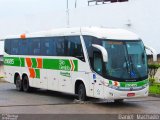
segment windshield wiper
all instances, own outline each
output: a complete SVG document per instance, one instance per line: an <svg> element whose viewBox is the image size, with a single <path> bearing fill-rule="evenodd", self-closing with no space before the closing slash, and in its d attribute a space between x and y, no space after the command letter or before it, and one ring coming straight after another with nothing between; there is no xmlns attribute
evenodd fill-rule
<svg viewBox="0 0 160 120"><path fill-rule="evenodd" d="M141 77L141 75L140 72L137 69L134 63L133 65L132 57L131 56L129 56L130 65L131 65L131 72L130 72L131 76L135 76L136 75L136 73L138 74L138 77ZM136 71L134 72L134 70ZM135 73L135 72L137 72Z"/></svg>
<svg viewBox="0 0 160 120"><path fill-rule="evenodd" d="M130 71L128 63L126 56L125 55L125 60L126 66L125 66L127 70L127 73L130 73Z"/></svg>

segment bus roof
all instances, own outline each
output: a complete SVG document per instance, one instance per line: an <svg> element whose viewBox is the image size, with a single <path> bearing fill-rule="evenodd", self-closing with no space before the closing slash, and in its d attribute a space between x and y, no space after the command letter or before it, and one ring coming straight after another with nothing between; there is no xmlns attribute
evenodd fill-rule
<svg viewBox="0 0 160 120"><path fill-rule="evenodd" d="M59 36L68 36L81 35L79 34L93 36L98 38L107 39L124 40L135 40L140 39L140 37L133 33L127 30L122 29L118 29L112 28L111 29L98 27L78 27L80 28L76 27L78 28L63 28L55 29L48 31L43 31L34 33L30 33L26 34L26 38L40 37L44 37ZM14 35L16 36L11 36L7 38L20 38L20 35Z"/></svg>

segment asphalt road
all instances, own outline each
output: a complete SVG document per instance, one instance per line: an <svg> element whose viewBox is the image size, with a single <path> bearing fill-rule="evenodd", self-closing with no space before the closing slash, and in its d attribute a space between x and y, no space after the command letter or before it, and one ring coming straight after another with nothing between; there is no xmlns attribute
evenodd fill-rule
<svg viewBox="0 0 160 120"><path fill-rule="evenodd" d="M105 101L97 99L89 99L91 100L84 103L76 100L75 101L75 96L62 93L49 91L45 90L37 90L31 93L26 93L17 91L15 87L15 85L8 83L2 83L1 81L0 86L0 112L1 114L5 113L20 114L133 114L133 113L137 114L137 113L141 114L145 113L146 114L160 114L160 98L156 97L151 97L135 99L126 100L122 103L117 104L111 101Z"/></svg>

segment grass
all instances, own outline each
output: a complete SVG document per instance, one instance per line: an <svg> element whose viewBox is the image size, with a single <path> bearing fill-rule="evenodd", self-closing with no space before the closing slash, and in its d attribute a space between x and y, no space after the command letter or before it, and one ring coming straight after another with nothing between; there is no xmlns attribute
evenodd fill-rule
<svg viewBox="0 0 160 120"><path fill-rule="evenodd" d="M154 84L150 86L149 91L149 93L154 94L159 94L160 96L160 84L158 83L154 83Z"/></svg>

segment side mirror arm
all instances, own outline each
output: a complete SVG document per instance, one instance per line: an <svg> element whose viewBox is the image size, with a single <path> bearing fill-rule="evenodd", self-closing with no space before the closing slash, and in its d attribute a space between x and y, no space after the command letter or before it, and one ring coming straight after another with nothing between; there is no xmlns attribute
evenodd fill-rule
<svg viewBox="0 0 160 120"><path fill-rule="evenodd" d="M146 46L145 44L145 48L149 50L149 52L150 50L153 55L153 61L156 62L157 60L157 54L156 50L149 46Z"/></svg>
<svg viewBox="0 0 160 120"><path fill-rule="evenodd" d="M93 47L99 49L101 52L103 57L103 61L106 62L108 62L108 52L107 51L103 46L95 44L92 44Z"/></svg>

